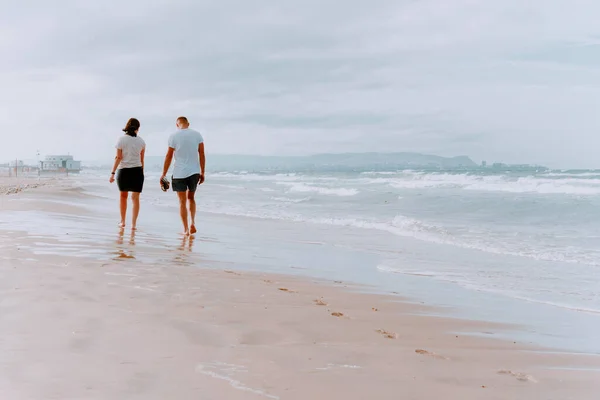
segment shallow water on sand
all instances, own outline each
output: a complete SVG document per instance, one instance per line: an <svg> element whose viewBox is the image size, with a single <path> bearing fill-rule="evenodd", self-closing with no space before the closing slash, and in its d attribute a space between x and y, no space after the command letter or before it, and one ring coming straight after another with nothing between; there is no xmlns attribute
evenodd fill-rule
<svg viewBox="0 0 600 400"><path fill-rule="evenodd" d="M446 312L456 316L519 324L523 326L518 332L507 332L508 336L545 345L580 351L600 353L600 344L596 341L600 326L600 315L502 295L488 290L484 292L445 280L435 279L434 272L458 267L486 275L492 284L495 270L518 272L523 260L518 257L489 253L483 258L481 251L391 235L386 231L368 230L355 227L273 220L200 212L198 218L198 234L191 238L182 237L176 199L173 193L164 193L152 185L148 185L142 197L142 209L137 232L117 228L117 194L115 188L102 181L86 179L83 193L63 192L57 195L45 196L43 201L65 205L59 213L36 209L40 196L34 191L4 200L0 221L1 234L13 240L2 241L4 246L17 245L24 250L31 250L40 261L47 255L64 255L126 262L133 259L149 263L194 265L205 268L223 268L305 275L351 284L368 285L367 290L398 294L419 302L446 307ZM400 267L409 273L395 273L389 266L392 261L396 269ZM199 192L199 209L206 205ZM27 201L36 207L27 211Z"/></svg>

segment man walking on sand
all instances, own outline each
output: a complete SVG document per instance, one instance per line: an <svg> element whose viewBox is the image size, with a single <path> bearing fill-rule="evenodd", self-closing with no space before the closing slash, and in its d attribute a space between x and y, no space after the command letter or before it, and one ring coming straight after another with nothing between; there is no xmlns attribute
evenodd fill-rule
<svg viewBox="0 0 600 400"><path fill-rule="evenodd" d="M174 156L175 162L172 177L172 187L178 196L180 208L180 214L184 229L183 235L195 234L197 230L195 224L196 209L195 194L198 185L204 183L205 160L204 143L202 135L198 132L189 128L189 123L186 117L179 117L176 122L178 130L169 137L168 144L169 147L165 159L163 172L161 178L161 182L164 181Z"/></svg>

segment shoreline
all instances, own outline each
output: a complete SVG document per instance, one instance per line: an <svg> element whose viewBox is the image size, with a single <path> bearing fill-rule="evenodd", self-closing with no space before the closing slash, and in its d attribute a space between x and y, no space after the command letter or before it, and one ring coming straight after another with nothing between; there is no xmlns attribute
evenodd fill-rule
<svg viewBox="0 0 600 400"><path fill-rule="evenodd" d="M0 391L16 399L63 398L95 398L192 399L203 393L216 398L247 399L366 398L530 399L534 398L591 399L595 389L600 388L600 357L592 354L576 354L503 338L503 333L521 329L517 326L448 317L448 310L421 304L413 298L369 293L371 286L324 279L245 270L243 253L242 261L224 262L212 257L206 246L213 238L198 236L194 249L188 239L164 246L136 244L133 255L129 235L117 236L110 260L62 254L60 239L25 233L6 238L6 224L0 233L3 237L3 261L0 265L0 290L4 295L0 307L0 349L4 360ZM2 211L36 209L82 216L86 209L55 202L66 189L90 201L88 196L63 184L21 194L29 201L13 202ZM80 244L75 236L68 245L105 252L99 244ZM30 250L43 245L52 251L37 253ZM228 245L235 251L241 251L235 241ZM135 258L151 249L145 258Z"/></svg>
<svg viewBox="0 0 600 400"><path fill-rule="evenodd" d="M426 315L430 311L441 312L430 307L402 301L398 297L363 293L360 286L328 281L262 273L239 272L207 260L205 267L178 263L151 265L129 258L105 262L61 256L45 256L43 265L35 256L13 246L6 251L11 263L0 268L0 289L5 294L0 307L0 331L2 335L3 375L9 378L0 387L17 398L98 398L193 399L201 393L227 399L299 399L332 397L350 399L378 398L385 399L407 398L492 399L570 398L593 399L595 390L600 388L600 357L572 354L494 338L507 327L497 324ZM178 249L172 257L184 257L187 248Z"/></svg>
<svg viewBox="0 0 600 400"><path fill-rule="evenodd" d="M200 203L199 217L202 225L194 250L189 253L187 262L199 264L207 257L246 271L264 272L328 280L333 277L361 285L376 294L402 294L418 303L429 304L456 318L471 319L520 326L515 330L506 332L505 338L519 340L546 347L576 352L600 354L594 333L600 326L597 316L550 304L526 301L497 293L475 290L429 276L379 271L379 266L388 262L387 253L382 258L363 248L384 243L395 248L394 256L405 269L428 271L435 259L406 258L406 254L441 250L442 255L452 247L430 249L428 244L409 238L399 239L381 232L371 232L366 243L363 238L364 230L333 228L327 226L264 220L248 217L236 217L203 211ZM109 220L116 217L116 188L101 180L60 179L47 181L45 187L22 192L19 196L0 196L0 228L9 229L27 244L28 234L38 238L43 246L22 245L40 255L57 254L72 255L99 260L111 260L115 251L151 263L163 257L163 251L180 245L179 231L175 216L176 211L169 195L155 190L160 197L153 197L153 186L149 187L142 204L144 217L135 236L127 230L121 236ZM481 254L473 252L457 261L462 268L482 268L474 262ZM247 232L257 232L248 237Z"/></svg>
<svg viewBox="0 0 600 400"><path fill-rule="evenodd" d="M503 337L550 348L579 353L600 354L594 333L600 326L598 316L548 304L525 301L496 293L464 288L451 282L418 275L379 271L379 265L388 261L360 248L386 243L394 248L398 263L411 270L429 271L428 259L406 258L405 253L428 251L428 245L410 238L398 239L380 232L372 232L366 243L363 238L365 231L358 229L344 229L318 225L291 223L284 221L266 221L249 217L235 217L203 211L200 204L199 216L202 225L193 250L186 255L186 263L200 265L208 258L244 272L265 272L311 279L342 280L360 285L367 293L401 295L418 303L430 305L455 318L499 323L519 327L505 332ZM48 181L46 187L24 192L17 196L0 196L0 228L8 229L22 241L22 247L42 256L56 254L99 260L114 260L116 256L134 257L141 261L152 263L164 258L164 253L182 245L173 204L168 195L156 190L160 197L153 197L153 186L149 187L142 204L144 217L135 235L127 230L120 235L109 219L116 218L116 189L102 180L61 179ZM461 268L482 268L473 262L481 254L474 252L459 260ZM37 243L29 244L28 236L37 237ZM453 249L441 247L441 254ZM248 237L247 232L256 232Z"/></svg>

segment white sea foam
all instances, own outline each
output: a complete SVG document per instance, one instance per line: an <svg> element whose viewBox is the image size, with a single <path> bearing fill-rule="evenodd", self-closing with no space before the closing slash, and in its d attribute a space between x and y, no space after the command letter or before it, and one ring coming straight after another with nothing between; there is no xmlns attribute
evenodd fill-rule
<svg viewBox="0 0 600 400"><path fill-rule="evenodd" d="M251 181L295 181L303 179L295 174L266 174L240 173L220 172L213 174L213 177L219 179Z"/></svg>
<svg viewBox="0 0 600 400"><path fill-rule="evenodd" d="M248 392L257 396L276 400L280 399L280 396L272 395L263 390L247 386L239 380L232 377L231 375L241 372L243 373L248 371L245 367L222 363L208 363L206 364L198 364L196 367L196 372L212 378L224 381L228 383L233 388L241 391Z"/></svg>
<svg viewBox="0 0 600 400"><path fill-rule="evenodd" d="M400 173L397 171L365 171L367 172L362 172L361 175L394 175Z"/></svg>
<svg viewBox="0 0 600 400"><path fill-rule="evenodd" d="M293 182L300 181L304 182L321 181L337 181L338 178L331 176L312 176L293 173L263 174L249 173L218 172L212 175L212 177L217 179L251 181L262 181L273 182L280 181Z"/></svg>
<svg viewBox="0 0 600 400"><path fill-rule="evenodd" d="M348 217L349 218L306 217L302 215L277 211L265 211L255 212L242 209L236 210L232 208L222 209L213 208L208 212L264 219L279 220L365 229L383 231L399 236L412 238L428 242L475 250L495 254L529 258L534 260L600 266L600 259L597 251L592 253L575 248L569 249L540 247L538 243L532 243L530 247L526 242L517 247L514 243L505 243L501 238L493 239L479 233L475 233L470 236L458 237L449 232L446 228L408 217L399 215L388 221L382 221Z"/></svg>
<svg viewBox="0 0 600 400"><path fill-rule="evenodd" d="M457 188L466 190L496 192L545 194L584 195L582 196L600 195L600 179L576 177L565 177L564 179L541 176L512 177L504 175L480 175L412 172L405 171L392 177L365 178L361 179L360 183L373 185L378 184L386 184L397 189Z"/></svg>
<svg viewBox="0 0 600 400"><path fill-rule="evenodd" d="M405 271L383 264L377 266L377 270L384 272L395 273L401 273L407 275L433 277L436 275L435 272L425 271Z"/></svg>
<svg viewBox="0 0 600 400"><path fill-rule="evenodd" d="M515 193L561 194L576 195L600 195L600 180L592 179L588 180L582 179L542 179L535 177L524 177L519 178L515 181L496 182L492 184L485 182L470 185L465 188L470 190L493 191Z"/></svg>
<svg viewBox="0 0 600 400"><path fill-rule="evenodd" d="M558 177L599 177L600 179L600 171L595 171L591 172L554 172L545 174L545 176Z"/></svg>
<svg viewBox="0 0 600 400"><path fill-rule="evenodd" d="M451 270L445 269L433 271L408 269L405 266L397 264L393 262L380 264L376 268L379 272L430 278L440 281L456 284L466 289L491 293L508 297L518 300L522 300L527 302L547 305L560 308L576 311L596 314L600 313L600 309L580 305L581 299L587 297L581 293L569 293L569 296L563 296L564 301L556 301L545 298L545 293L550 289L537 287L537 280L531 281L531 285L515 285L513 276L507 271L500 271L505 275L493 274L491 279L484 279L474 270L469 269Z"/></svg>
<svg viewBox="0 0 600 400"><path fill-rule="evenodd" d="M488 175L441 173L406 170L404 171L378 171L361 173L359 178L338 178L331 176L311 176L293 173L282 174L218 173L213 176L217 178L251 181L268 181L280 184L286 183L292 185L291 191L317 192L321 194L335 195L332 190L338 191L337 195L346 196L352 196L358 193L358 188L347 187L342 190L319 186L323 182L333 182L342 183L347 186L354 185L375 185L384 184L396 189L414 189L455 188L473 191L536 194L593 196L600 195L600 173L593 172L587 173L554 173L532 176Z"/></svg>
<svg viewBox="0 0 600 400"><path fill-rule="evenodd" d="M353 188L330 187L322 186L318 186L308 185L303 183L299 183L277 182L277 184L284 185L289 187L288 191L292 193L296 192L305 193L310 192L325 195L345 197L358 195L359 191L357 189Z"/></svg>
<svg viewBox="0 0 600 400"><path fill-rule="evenodd" d="M304 202L312 200L311 199L311 197L298 198L280 197L271 197L271 200L278 201L276 202L291 203L300 203Z"/></svg>

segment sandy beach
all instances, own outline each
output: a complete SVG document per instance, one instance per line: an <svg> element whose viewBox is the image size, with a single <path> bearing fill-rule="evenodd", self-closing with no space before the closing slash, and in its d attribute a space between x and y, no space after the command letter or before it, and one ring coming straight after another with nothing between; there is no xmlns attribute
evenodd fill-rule
<svg viewBox="0 0 600 400"><path fill-rule="evenodd" d="M396 294L368 294L370 288L345 282L248 271L207 258L200 261L188 261L203 237L178 240L176 245L157 250L149 261L117 249L109 260L52 253L51 248L60 248L58 239L34 237L9 221L2 225L2 259L0 270L0 347L1 357L0 392L5 399L320 399L595 399L600 385L600 357L587 354L575 354L499 338L502 333L519 327L427 315L445 312ZM2 202L1 221L30 207L39 208L46 198L64 196L65 186L46 187L13 195L28 195L28 202ZM83 201L81 207L62 207L59 212L71 215L85 214ZM128 231L116 238L117 245L136 240ZM31 250L42 246L50 250L42 253ZM59 205L45 205L46 212Z"/></svg>
<svg viewBox="0 0 600 400"><path fill-rule="evenodd" d="M24 178L19 177L17 178L11 177L0 177L0 195L6 195L15 194L20 192L24 190L33 189L40 187L46 184L49 181L46 179L40 179L28 177Z"/></svg>

